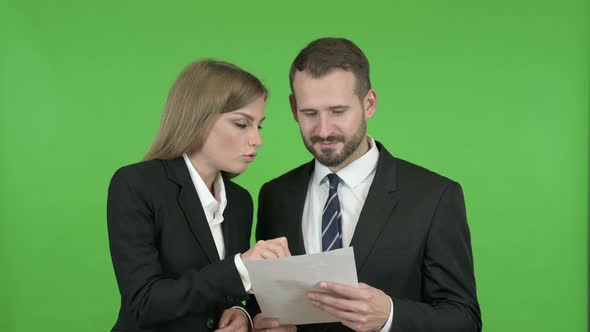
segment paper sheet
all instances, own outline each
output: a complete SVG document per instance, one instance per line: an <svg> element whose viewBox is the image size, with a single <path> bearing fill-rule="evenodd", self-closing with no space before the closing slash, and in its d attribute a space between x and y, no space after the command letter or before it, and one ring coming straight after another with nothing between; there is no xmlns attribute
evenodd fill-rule
<svg viewBox="0 0 590 332"><path fill-rule="evenodd" d="M312 306L306 295L310 290L321 291L317 285L320 281L331 281L358 287L358 282L352 246L346 248L315 254L296 256L266 260L244 262L249 274L252 284L252 289L263 313L269 317L277 318L283 324L305 324L334 322L338 321L335 317Z"/></svg>

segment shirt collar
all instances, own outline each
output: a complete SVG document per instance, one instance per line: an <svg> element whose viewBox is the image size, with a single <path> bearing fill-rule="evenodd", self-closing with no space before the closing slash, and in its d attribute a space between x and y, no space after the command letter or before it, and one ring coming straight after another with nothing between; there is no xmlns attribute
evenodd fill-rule
<svg viewBox="0 0 590 332"><path fill-rule="evenodd" d="M221 223L224 219L216 216L216 212L223 212L227 203L225 188L221 173L218 173L214 181L213 187L214 185L215 198L211 193L192 163L186 153L183 153L183 157L187 166L189 173L198 195L208 222L214 224Z"/></svg>
<svg viewBox="0 0 590 332"><path fill-rule="evenodd" d="M372 137L367 136L371 147L366 153L336 173L343 182L351 188L354 188L370 175L376 168L379 156L379 151ZM317 185L321 185L328 174L332 173L330 169L321 163L316 158L315 163L313 183Z"/></svg>

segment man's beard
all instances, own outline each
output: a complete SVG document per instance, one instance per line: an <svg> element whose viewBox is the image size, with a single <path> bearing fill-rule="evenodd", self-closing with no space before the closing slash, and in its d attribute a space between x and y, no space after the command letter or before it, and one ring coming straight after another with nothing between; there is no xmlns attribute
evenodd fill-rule
<svg viewBox="0 0 590 332"><path fill-rule="evenodd" d="M341 135L332 135L325 138L322 138L318 136L312 136L308 142L304 137L304 143L309 152L323 165L329 167L334 167L339 165L352 155L363 142L366 136L366 121L363 116L362 122L355 132L354 135L347 140L345 136ZM341 152L337 154L334 149L317 149L320 151L314 150L314 145L321 142L327 143L330 142L342 142L344 145Z"/></svg>

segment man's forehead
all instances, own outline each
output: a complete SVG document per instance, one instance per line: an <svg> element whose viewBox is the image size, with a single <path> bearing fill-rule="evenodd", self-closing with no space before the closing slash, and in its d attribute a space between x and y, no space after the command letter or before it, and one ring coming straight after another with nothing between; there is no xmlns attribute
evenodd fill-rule
<svg viewBox="0 0 590 332"><path fill-rule="evenodd" d="M321 92L325 93L334 90L343 93L355 93L355 78L352 72L341 70L335 70L319 77L314 77L307 71L297 73L294 78L293 86L294 92L298 93L313 94L311 95Z"/></svg>
<svg viewBox="0 0 590 332"><path fill-rule="evenodd" d="M315 73L308 69L300 70L296 70L293 77L294 81L298 79L315 80L321 80L327 77L336 76L341 76L345 77L348 76L354 79L354 73L350 70L342 68L336 67L335 68L331 68L324 72L319 73Z"/></svg>

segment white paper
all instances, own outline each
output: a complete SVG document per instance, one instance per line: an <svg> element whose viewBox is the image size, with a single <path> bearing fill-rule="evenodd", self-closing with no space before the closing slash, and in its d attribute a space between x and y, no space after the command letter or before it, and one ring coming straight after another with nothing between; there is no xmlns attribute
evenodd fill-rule
<svg viewBox="0 0 590 332"><path fill-rule="evenodd" d="M358 287L358 282L353 251L352 247L348 247L321 253L265 260L249 261L244 262L250 277L252 288L262 312L266 316L278 319L281 324L303 324L337 322L337 318L324 311L314 308L307 297L307 293L312 290L322 292L317 285L321 281L331 281L351 286Z"/></svg>

